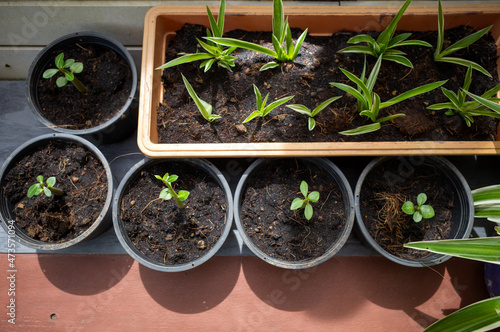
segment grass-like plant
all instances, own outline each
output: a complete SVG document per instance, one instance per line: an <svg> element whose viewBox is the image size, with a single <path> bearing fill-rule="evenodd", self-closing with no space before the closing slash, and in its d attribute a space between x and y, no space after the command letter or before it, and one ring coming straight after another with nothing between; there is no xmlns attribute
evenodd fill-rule
<svg viewBox="0 0 500 332"><path fill-rule="evenodd" d="M177 193L173 188L172 183L178 179L178 176L174 174L170 175L169 173L165 173L163 177L159 175L155 175L155 177L163 182L167 187L160 192L159 197L164 200L169 200L173 198L180 209L184 208L185 206L183 202L187 199L189 195L189 191L181 190Z"/></svg>
<svg viewBox="0 0 500 332"><path fill-rule="evenodd" d="M284 97L277 100L266 106L269 95L269 92L263 100L261 93L254 83L253 87L256 98L256 103L257 109L252 112L243 122L244 123L248 122L252 120L257 117L264 117L277 107L291 100L295 96Z"/></svg>
<svg viewBox="0 0 500 332"><path fill-rule="evenodd" d="M28 190L27 194L28 198L38 195L43 192L47 197L51 197L53 195L60 196L64 194L63 190L54 186L56 183L56 177L49 177L45 184L43 175L39 175L36 179L37 179L38 183L32 185Z"/></svg>
<svg viewBox="0 0 500 332"><path fill-rule="evenodd" d="M320 196L319 191L313 191L309 193L308 189L308 185L306 181L302 181L300 185L300 191L304 197L303 199L298 197L293 200L290 208L291 210L304 209L304 215L308 221L313 217L313 208L311 202L315 203L319 200Z"/></svg>
<svg viewBox="0 0 500 332"><path fill-rule="evenodd" d="M182 64L203 60L200 66L205 72L209 71L213 64L215 63L219 66L227 69L232 72L231 67L235 66L234 60L238 58L229 54L233 53L236 47L232 47L225 49L222 45L209 41L206 43L197 38L199 45L207 52L187 53L180 53L180 57L172 60L155 69L163 69L173 67ZM221 0L219 6L219 13L216 21L208 6L206 6L208 16L211 29L206 30L207 37L222 37L224 29L225 13L225 0Z"/></svg>
<svg viewBox="0 0 500 332"><path fill-rule="evenodd" d="M480 96L474 94L468 91L471 84L472 70L472 66L469 66L464 80L464 84L461 90L456 93L441 86L442 93L449 99L449 102L435 104L428 106L428 109L435 110L440 110L447 109L445 115L460 115L469 128L474 121L472 117L479 116L488 116L500 119L500 105L497 103L500 99L495 97L500 89L500 84L489 90ZM475 100L470 101L466 101L467 95Z"/></svg>
<svg viewBox="0 0 500 332"><path fill-rule="evenodd" d="M309 131L311 131L315 128L316 122L314 118L314 117L327 107L329 105L333 102L340 98L341 98L341 96L338 96L330 98L322 103L312 110L310 110L307 106L299 104L298 104L287 105L287 107L299 113L304 114L308 116L308 127Z"/></svg>
<svg viewBox="0 0 500 332"><path fill-rule="evenodd" d="M285 21L284 14L284 10L282 0L273 0L272 34L272 42L274 50L262 46L258 44L253 43L232 38L214 37L207 37L206 39L218 44L231 47L235 47L254 51L268 55L276 59L278 62L274 61L269 62L260 68L261 71L279 66L279 62L294 61L297 56L307 34L307 29L300 35L295 44L293 43L291 30L288 21L288 17Z"/></svg>
<svg viewBox="0 0 500 332"><path fill-rule="evenodd" d="M48 79L60 72L64 74L64 75L57 78L56 83L57 87L64 87L69 81L82 93L86 93L88 90L86 86L82 84L80 80L74 76L82 72L84 67L81 62L77 62L73 59L64 60L64 53L61 53L55 57L55 64L58 69L47 69L42 75L43 78Z"/></svg>
<svg viewBox="0 0 500 332"><path fill-rule="evenodd" d="M329 83L332 85L350 94L356 98L358 102L357 106L359 114L371 120L371 124L361 126L354 129L340 132L340 134L347 135L358 135L376 131L381 128L381 123L392 120L399 117L405 116L405 114L399 113L380 118L379 115L380 110L410 98L430 91L446 83L446 81L442 81L431 83L412 89L397 96L385 102L381 102L379 95L373 91L374 86L381 66L382 57L379 57L367 79L365 79L366 63L366 58L362 74L359 78L346 70L340 69L351 81L357 85L358 90L346 84L340 83Z"/></svg>
<svg viewBox="0 0 500 332"><path fill-rule="evenodd" d="M194 90L191 85L185 77L185 76L181 74L183 80L186 88L191 98L192 98L199 110L202 115L207 121L212 122L217 119L221 118L221 116L220 115L212 114L213 108L210 104L199 98Z"/></svg>
<svg viewBox="0 0 500 332"><path fill-rule="evenodd" d="M435 216L435 212L432 206L427 204L423 204L427 201L427 195L424 193L420 193L417 197L417 205L410 201L406 201L402 206L402 211L409 215L413 215L413 220L418 223L423 219L429 219Z"/></svg>
<svg viewBox="0 0 500 332"><path fill-rule="evenodd" d="M348 40L348 44L354 44L365 43L368 45L358 45L346 47L338 52L344 53L359 53L368 54L378 58L378 57L382 56L384 60L388 60L413 68L411 61L406 57L404 52L396 49L397 47L406 46L417 46L432 47L432 45L424 41L418 40L407 40L411 35L411 33L404 33L394 37L395 32L399 21L410 4L412 0L407 0L403 5L384 31L380 33L376 40L366 34L360 34Z"/></svg>
<svg viewBox="0 0 500 332"><path fill-rule="evenodd" d="M444 16L442 8L441 0L438 1L438 36L436 48L434 55L434 61L439 62L444 62L456 64L468 67L470 66L474 69L490 77L492 77L488 71L478 64L472 61L460 58L448 56L459 50L467 47L479 39L489 31L492 26L487 27L461 39L443 50L444 34Z"/></svg>

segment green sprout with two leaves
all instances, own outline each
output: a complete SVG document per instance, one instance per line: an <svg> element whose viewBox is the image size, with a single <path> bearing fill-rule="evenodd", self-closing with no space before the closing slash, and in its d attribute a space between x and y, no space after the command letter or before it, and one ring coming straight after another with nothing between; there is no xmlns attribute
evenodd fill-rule
<svg viewBox="0 0 500 332"><path fill-rule="evenodd" d="M209 71L213 64L215 63L219 66L227 69L231 72L231 67L235 66L234 60L238 58L229 54L233 53L236 47L231 47L225 50L222 45L209 41L206 43L197 38L199 45L207 52L188 53L180 53L180 57L172 60L155 69L163 69L173 67L178 65L196 61L203 60L200 66L205 72ZM209 29L206 30L207 37L212 37L219 38L223 35L225 15L225 0L220 0L219 13L216 21L208 6L206 7L211 30Z"/></svg>
<svg viewBox="0 0 500 332"><path fill-rule="evenodd" d="M444 34L444 17L441 2L441 0L439 0L438 7L438 36L436 49L434 55L434 61L451 63L461 65L467 67L471 66L474 69L490 77L492 77L488 71L478 64L472 61L455 57L450 57L449 55L459 50L467 47L479 39L489 31L492 26L487 27L470 35L465 37L443 50Z"/></svg>
<svg viewBox="0 0 500 332"><path fill-rule="evenodd" d="M279 62L286 62L295 60L307 34L307 29L300 35L295 44L293 43L291 30L288 21L288 17L285 21L284 14L284 10L282 0L273 0L272 34L272 42L274 50L262 46L257 44L232 38L214 37L207 37L206 39L220 45L245 49L268 55L274 58L278 61L271 61L261 67L261 71L273 68L279 66Z"/></svg>
<svg viewBox="0 0 500 332"><path fill-rule="evenodd" d="M319 191L313 191L309 193L308 189L308 185L306 181L302 181L300 185L300 191L304 197L303 199L298 197L293 200L290 208L291 210L304 209L304 215L308 221L313 217L313 208L311 202L315 203L319 200L320 196Z"/></svg>
<svg viewBox="0 0 500 332"><path fill-rule="evenodd" d="M337 96L328 99L322 103L312 110L311 110L306 106L301 104L297 104L287 105L287 107L299 113L304 114L308 116L308 127L309 131L311 131L315 128L316 122L314 118L314 117L322 111L333 102L340 98L341 98L341 96Z"/></svg>
<svg viewBox="0 0 500 332"><path fill-rule="evenodd" d="M55 64L57 68L48 69L42 74L43 78L48 79L60 72L64 74L64 75L57 78L56 83L57 87L64 87L69 81L82 93L86 93L88 90L75 75L81 73L84 67L81 62L77 62L73 59L64 60L64 53L60 53L55 59Z"/></svg>
<svg viewBox="0 0 500 332"><path fill-rule="evenodd" d="M28 198L39 195L43 192L47 197L51 197L53 194L57 196L62 196L65 192L63 190L54 186L56 183L56 177L49 177L45 184L43 175L39 175L36 179L38 183L32 185L28 190L27 194Z"/></svg>
<svg viewBox="0 0 500 332"><path fill-rule="evenodd" d="M427 84L407 91L385 102L381 102L379 95L373 91L374 86L379 73L382 57L379 57L372 70L368 78L365 79L366 65L366 57L361 77L358 77L346 70L340 69L347 77L350 80L357 85L358 90L346 84L340 83L329 83L332 85L354 96L358 101L357 106L359 114L371 120L371 124L361 126L354 129L340 132L340 134L347 135L358 135L378 131L381 127L381 123L392 120L406 115L401 113L379 118L379 111L385 108L410 98L430 91L446 83L446 81L441 81Z"/></svg>
<svg viewBox="0 0 500 332"><path fill-rule="evenodd" d="M407 0L383 32L378 36L377 40L366 34L360 34L348 40L349 44L367 43L367 45L358 45L346 47L338 52L344 53L359 53L372 55L377 58L381 56L385 60L391 61L413 68L413 66L410 60L403 55L407 55L400 50L396 50L397 47L406 46L417 46L432 47L432 45L424 41L416 40L407 40L411 35L411 33L404 33L394 37L397 25L407 8L410 4L412 0Z"/></svg>
<svg viewBox="0 0 500 332"><path fill-rule="evenodd" d="M253 87L256 98L256 103L257 109L252 112L243 122L244 123L248 122L252 120L257 117L264 117L277 107L291 100L295 96L284 97L277 100L266 106L269 95L269 92L263 100L260 90L254 83Z"/></svg>
<svg viewBox="0 0 500 332"><path fill-rule="evenodd" d="M189 191L181 190L177 193L173 188L172 183L178 179L178 176L174 174L170 175L169 173L165 173L163 177L159 175L155 175L155 177L163 182L167 187L160 192L159 197L164 200L170 200L173 198L179 208L183 209L185 206L183 202L187 199L189 195Z"/></svg>
<svg viewBox="0 0 500 332"><path fill-rule="evenodd" d="M469 127L474 122L473 117L478 116L488 116L500 119L500 105L496 102L500 102L500 98L493 97L500 91L500 84L489 90L480 96L474 94L468 91L471 84L472 66L469 66L464 81L463 87L456 93L441 86L442 93L449 99L449 102L434 104L427 107L428 109L435 110L439 110L448 109L445 114L450 116L455 115L460 115ZM475 100L472 101L466 101L467 95Z"/></svg>
<svg viewBox="0 0 500 332"><path fill-rule="evenodd" d="M423 219L429 219L435 216L434 208L430 205L424 204L427 200L427 195L424 193L420 193L417 197L417 205L410 201L406 201L402 206L402 211L409 215L412 215L414 222L418 223Z"/></svg>
<svg viewBox="0 0 500 332"><path fill-rule="evenodd" d="M198 96L194 90L191 85L184 76L184 75L181 74L186 88L190 96L193 100L198 108L203 117L209 122L212 122L217 119L221 118L221 116L220 115L212 114L213 109L212 105L211 105L198 97Z"/></svg>

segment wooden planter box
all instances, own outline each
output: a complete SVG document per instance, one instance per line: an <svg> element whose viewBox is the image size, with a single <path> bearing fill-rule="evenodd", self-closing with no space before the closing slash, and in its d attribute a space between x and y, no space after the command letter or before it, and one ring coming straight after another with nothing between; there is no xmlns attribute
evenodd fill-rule
<svg viewBox="0 0 500 332"><path fill-rule="evenodd" d="M162 71L154 69L164 63L166 40L175 37L175 31L179 30L185 23L209 25L205 6L177 6L163 5L152 8L145 17L139 114L138 141L139 149L150 158L171 157L226 157L289 156L353 156L429 154L446 155L495 154L500 153L500 141L410 141L388 142L318 142L296 143L281 142L275 143L241 143L159 144L156 125L157 107L163 98L163 89L161 79ZM328 35L341 30L346 30L360 32L366 30L383 30L400 7L394 6L356 6L350 7L328 6L285 6L285 13L292 27L304 29L308 27L310 35ZM445 29L466 25L479 29L494 24L491 33L500 46L500 4L471 6L464 5L444 5ZM272 6L230 6L226 7L225 32L236 29L253 30L271 30ZM437 29L437 4L432 6L420 6L415 3L410 6L398 24L398 29L415 31ZM215 14L219 7L213 6L212 10Z"/></svg>

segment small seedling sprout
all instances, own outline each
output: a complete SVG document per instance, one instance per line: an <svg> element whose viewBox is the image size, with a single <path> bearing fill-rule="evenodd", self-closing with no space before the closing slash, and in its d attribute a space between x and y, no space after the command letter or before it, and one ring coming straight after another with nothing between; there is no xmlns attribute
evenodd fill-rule
<svg viewBox="0 0 500 332"><path fill-rule="evenodd" d="M60 196L64 194L64 192L62 189L54 187L56 181L56 177L49 177L44 184L44 177L40 174L37 178L38 183L32 185L28 190L27 194L28 198L38 195L43 192L47 197L51 197L53 195Z"/></svg>
<svg viewBox="0 0 500 332"><path fill-rule="evenodd" d="M56 83L57 87L62 87L66 85L68 81L72 83L81 93L86 93L88 90L74 74L82 73L83 69L83 65L81 62L77 62L73 59L64 60L64 53L60 53L55 59L55 64L58 69L48 69L42 74L43 78L48 79L52 77L61 71L64 75L57 78Z"/></svg>
<svg viewBox="0 0 500 332"><path fill-rule="evenodd" d="M443 51L444 35L444 16L442 8L441 0L438 1L438 36L436 49L434 55L434 61L451 63L461 65L467 67L471 66L474 69L490 77L492 77L488 71L478 64L472 61L455 57L449 57L449 55L459 50L467 47L479 39L489 31L492 26L487 27L470 35L463 38L447 48Z"/></svg>
<svg viewBox="0 0 500 332"><path fill-rule="evenodd" d="M169 200L173 198L180 209L184 208L185 206L183 202L187 199L189 195L189 191L181 190L177 193L173 188L172 183L178 179L178 176L174 174L170 175L166 172L163 177L159 176L160 175L155 175L155 177L163 182L167 187L160 192L159 197L164 200Z"/></svg>
<svg viewBox="0 0 500 332"><path fill-rule="evenodd" d="M427 195L424 193L420 193L417 197L417 207L410 201L405 202L402 206L402 211L409 215L412 215L414 222L419 222L423 219L429 219L434 217L435 213L433 207L429 205L424 204L427 200Z"/></svg>
<svg viewBox="0 0 500 332"><path fill-rule="evenodd" d="M500 99L495 97L500 89L500 84L489 90L480 96L474 94L468 91L471 84L472 66L469 66L466 75L462 89L456 93L441 86L442 93L449 99L449 102L434 104L429 106L428 109L435 110L440 110L447 109L445 115L460 115L469 128L474 121L472 117L479 116L488 116L496 118L500 118L500 106L498 103ZM467 95L475 100L472 101L466 101Z"/></svg>
<svg viewBox="0 0 500 332"><path fill-rule="evenodd" d="M190 84L185 77L181 74L186 88L189 94L195 103L199 110L202 115L207 121L212 122L217 119L221 118L221 116L220 115L212 114L213 108L210 104L199 98L194 90Z"/></svg>
<svg viewBox="0 0 500 332"><path fill-rule="evenodd" d="M236 39L231 38L213 37L205 38L217 44L232 47L236 47L253 51L268 55L280 62L294 61L297 56L307 34L307 29L301 33L294 46L292 39L292 35L288 20L284 18L284 10L282 0L273 0L272 34L272 42L274 50L262 46L257 44ZM260 71L262 71L279 66L279 63L275 61L271 61L261 67Z"/></svg>
<svg viewBox="0 0 500 332"><path fill-rule="evenodd" d="M207 52L199 52L192 54L180 53L180 57L172 60L161 66L155 69L163 69L195 61L203 60L200 66L206 72L211 68L214 63L216 63L221 67L225 68L231 71L231 67L235 66L234 60L238 58L230 55L237 47L231 47L225 50L223 46L210 41L206 43L198 39L197 38L199 45ZM225 0L220 0L219 11L217 22L208 6L206 6L208 16L211 29L206 30L207 37L222 37L224 28L225 12Z"/></svg>
<svg viewBox="0 0 500 332"><path fill-rule="evenodd" d="M407 0L393 19L383 32L378 36L377 41L367 34L360 34L348 40L349 44L367 43L369 45L358 45L345 48L339 51L345 53L359 53L368 54L378 58L382 55L382 59L391 61L413 68L411 61L405 57L405 53L396 49L397 47L406 46L417 46L432 47L432 45L426 42L418 40L407 40L411 35L411 33L404 33L394 37L394 34L396 30L397 24L410 4L412 0Z"/></svg>
<svg viewBox="0 0 500 332"><path fill-rule="evenodd" d="M308 185L306 181L302 181L300 185L300 191L304 197L304 199L299 198L295 198L292 202L290 208L291 210L304 209L304 215L308 221L313 217L313 208L310 202L318 202L320 195L318 191L313 191L309 193L308 190Z"/></svg>
<svg viewBox="0 0 500 332"><path fill-rule="evenodd" d="M303 114L308 115L308 127L309 131L311 131L315 128L316 122L314 118L314 117L327 107L329 105L333 102L342 97L340 96L336 96L338 97L333 97L325 101L312 110L312 111L304 105L298 104L287 105L287 107L299 113Z"/></svg>
<svg viewBox="0 0 500 332"><path fill-rule="evenodd" d="M253 111L243 122L244 123L248 122L252 120L257 117L264 117L268 114L275 108L291 100L295 96L285 97L281 98L277 100L266 106L267 101L269 96L269 92L266 96L263 101L260 91L254 83L253 87L256 98L256 102L257 110Z"/></svg>

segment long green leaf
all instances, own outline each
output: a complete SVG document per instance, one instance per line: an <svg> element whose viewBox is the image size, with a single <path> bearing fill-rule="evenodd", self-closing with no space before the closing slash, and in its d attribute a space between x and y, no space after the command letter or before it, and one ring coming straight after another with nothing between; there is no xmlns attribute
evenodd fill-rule
<svg viewBox="0 0 500 332"><path fill-rule="evenodd" d="M464 90L464 92L472 98L486 107L498 113L500 113L500 104L497 103L476 95L467 91Z"/></svg>
<svg viewBox="0 0 500 332"><path fill-rule="evenodd" d="M380 129L381 127L380 123L376 122L377 123L374 123L358 127L354 129L339 132L339 134L352 136L353 135L357 135L364 134L376 131Z"/></svg>
<svg viewBox="0 0 500 332"><path fill-rule="evenodd" d="M428 92L438 87L439 87L447 82L447 80L427 84L423 86L419 87L413 89L403 93L400 95L393 98L388 101L381 103L380 108L381 109L395 104L412 97L415 96Z"/></svg>
<svg viewBox="0 0 500 332"><path fill-rule="evenodd" d="M381 57L385 60L393 61L394 62L404 65L410 68L413 68L413 66L410 60L407 58L403 56L399 55L389 55L385 54Z"/></svg>
<svg viewBox="0 0 500 332"><path fill-rule="evenodd" d="M210 26L212 31L212 35L216 37L221 37L222 35L222 31L220 31L219 27L213 15L207 4L206 8L209 20Z"/></svg>
<svg viewBox="0 0 500 332"><path fill-rule="evenodd" d="M277 53L274 51L265 47L252 43L236 39L231 38L219 37L206 37L204 38L218 44L231 47L236 47L245 49L262 53L277 58Z"/></svg>
<svg viewBox="0 0 500 332"><path fill-rule="evenodd" d="M272 25L273 33L277 38L281 37L283 32L282 31L284 27L284 12L282 0L273 0L273 8Z"/></svg>
<svg viewBox="0 0 500 332"><path fill-rule="evenodd" d="M475 217L480 218L486 218L490 220L492 219L496 219L500 218L500 206L497 202L493 204L484 204L475 206Z"/></svg>
<svg viewBox="0 0 500 332"><path fill-rule="evenodd" d="M467 67L472 66L472 68L478 71L479 71L489 77L492 77L490 73L484 68L478 64L472 61L464 59L452 57L443 57L438 60L434 61L451 63L461 65Z"/></svg>
<svg viewBox="0 0 500 332"><path fill-rule="evenodd" d="M402 113L397 113L399 114L396 114L384 117L377 120L378 123L381 123L389 121L394 119L397 118L402 117L407 115Z"/></svg>
<svg viewBox="0 0 500 332"><path fill-rule="evenodd" d="M427 109L434 110L452 109L457 110L461 110L456 107L452 102L446 102L444 103L439 103L428 106Z"/></svg>
<svg viewBox="0 0 500 332"><path fill-rule="evenodd" d="M347 43L352 44L356 44L361 42L365 42L371 45L376 43L376 42L371 36L364 34L360 34L350 38L347 42Z"/></svg>
<svg viewBox="0 0 500 332"><path fill-rule="evenodd" d="M465 37L450 46L445 50L444 50L440 53L440 57L445 57L457 51L458 50L465 48L479 39L484 35L490 30L492 26L488 26L490 27L483 28L483 29Z"/></svg>
<svg viewBox="0 0 500 332"><path fill-rule="evenodd" d="M181 74L183 80L187 90L189 94L197 106L199 110L202 115L207 121L211 122L220 117L221 116L217 115L212 114L212 106L208 103L199 98L194 90L191 85L184 76L184 75Z"/></svg>
<svg viewBox="0 0 500 332"><path fill-rule="evenodd" d="M414 242L405 244L404 247L422 250L426 250L431 252L464 258L500 264L500 237L489 237L487 238L463 239Z"/></svg>
<svg viewBox="0 0 500 332"><path fill-rule="evenodd" d="M350 86L342 83L329 83L332 85L346 92L351 94L353 96L360 102L362 103L366 103L367 102L365 97L357 90Z"/></svg>
<svg viewBox="0 0 500 332"><path fill-rule="evenodd" d="M225 6L226 8L225 0L221 0L219 6L219 15L218 13L217 23L219 30L221 34L220 36L214 36L217 37L222 37L223 31L224 31L225 17Z"/></svg>
<svg viewBox="0 0 500 332"><path fill-rule="evenodd" d="M168 68L182 64L183 64L191 62L213 58L213 54L203 53L198 53L194 54L186 54L178 58L172 60L157 68L156 69L156 70Z"/></svg>
<svg viewBox="0 0 500 332"><path fill-rule="evenodd" d="M432 45L424 41L418 40L411 40L407 41L404 41L396 45L397 46L419 46L428 47L432 47Z"/></svg>
<svg viewBox="0 0 500 332"><path fill-rule="evenodd" d="M456 109L461 109L461 105L459 99L459 98L454 92L443 87L441 87L441 89L444 95L455 105Z"/></svg>
<svg viewBox="0 0 500 332"><path fill-rule="evenodd" d="M500 185L490 185L492 186L488 186L475 189L471 191L475 207L477 205L485 204L500 203Z"/></svg>
<svg viewBox="0 0 500 332"><path fill-rule="evenodd" d="M438 3L438 35L436 49L434 54L434 58L435 60L440 57L440 54L442 50L444 39L444 17L442 7L441 0L439 0Z"/></svg>
<svg viewBox="0 0 500 332"><path fill-rule="evenodd" d="M340 68L341 71L354 83L360 88L365 98L368 99L370 104L371 104L371 93L369 89L365 83L359 78L355 75L344 69Z"/></svg>
<svg viewBox="0 0 500 332"><path fill-rule="evenodd" d="M388 44L388 48L394 47L411 36L411 33L404 33L400 34L391 39Z"/></svg>
<svg viewBox="0 0 500 332"><path fill-rule="evenodd" d="M500 327L500 296L480 301L465 307L455 312L436 322L424 330L424 332L445 332L468 331L488 331L497 327Z"/></svg>
<svg viewBox="0 0 500 332"><path fill-rule="evenodd" d="M500 84L498 84L498 85L484 93L481 97L494 101L497 101L491 99L492 97L497 95L497 94L500 90Z"/></svg>
<svg viewBox="0 0 500 332"><path fill-rule="evenodd" d="M294 96L290 96L288 97L284 97L273 102L265 107L263 111L263 116L267 115L268 114L274 109L279 106L287 102L293 98L294 98Z"/></svg>
<svg viewBox="0 0 500 332"><path fill-rule="evenodd" d="M314 117L330 104L335 101L342 97L341 96L337 96L328 99L316 107L312 112L312 116Z"/></svg>
<svg viewBox="0 0 500 332"><path fill-rule="evenodd" d="M389 42L394 34L397 25L407 8L410 4L412 0L406 0L406 1L395 16L390 23L386 28L379 36L377 39L377 43L380 44L384 44L386 47L389 43Z"/></svg>
<svg viewBox="0 0 500 332"><path fill-rule="evenodd" d="M379 57L371 71L366 84L367 88L370 92L371 93L372 92L379 73L382 61L382 57ZM370 104L371 102L371 97L370 95L366 97L368 100Z"/></svg>
<svg viewBox="0 0 500 332"><path fill-rule="evenodd" d="M295 60L304 41L307 35L308 29L307 29L303 31L303 32L299 37L296 42L295 46L293 50L293 54L291 56L290 60Z"/></svg>
<svg viewBox="0 0 500 332"><path fill-rule="evenodd" d="M368 54L373 56L377 56L369 46L364 46L360 45L358 46L350 46L340 50L337 52L344 53L357 53Z"/></svg>
<svg viewBox="0 0 500 332"><path fill-rule="evenodd" d="M312 113L309 108L308 109L305 105L297 104L293 104L291 105L287 105L285 106L299 113L310 116L310 117L313 116Z"/></svg>

